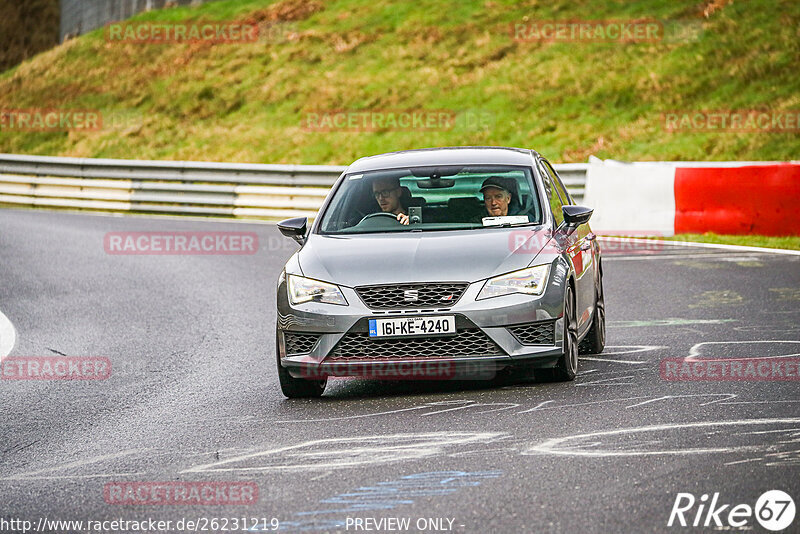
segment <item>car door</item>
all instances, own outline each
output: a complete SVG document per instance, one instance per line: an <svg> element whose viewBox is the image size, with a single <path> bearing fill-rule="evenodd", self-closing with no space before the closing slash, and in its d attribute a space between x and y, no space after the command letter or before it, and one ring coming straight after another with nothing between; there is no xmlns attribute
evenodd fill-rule
<svg viewBox="0 0 800 534"><path fill-rule="evenodd" d="M595 267L596 263L595 248L592 242L594 238L588 223L579 226L569 237L567 241L567 252L571 258L576 275L576 305L579 334L589 327L589 321L594 303ZM564 220L561 211L561 206L573 204L572 200L555 171L547 160L541 159L540 164L546 176L545 187L550 187L558 198L560 203L558 210L560 216L559 223ZM553 207L554 217L556 209ZM554 201L550 201L552 207Z"/></svg>

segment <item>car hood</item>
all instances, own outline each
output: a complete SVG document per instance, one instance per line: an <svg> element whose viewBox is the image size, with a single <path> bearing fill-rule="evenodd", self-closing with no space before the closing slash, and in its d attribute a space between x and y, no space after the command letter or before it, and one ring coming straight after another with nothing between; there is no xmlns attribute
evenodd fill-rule
<svg viewBox="0 0 800 534"><path fill-rule="evenodd" d="M378 284L433 281L463 281L472 282L527 267L549 239L551 233L542 227L528 228L477 230L423 233L419 232L349 236L327 236L311 233L308 241L298 254L299 265L304 276L349 287Z"/></svg>

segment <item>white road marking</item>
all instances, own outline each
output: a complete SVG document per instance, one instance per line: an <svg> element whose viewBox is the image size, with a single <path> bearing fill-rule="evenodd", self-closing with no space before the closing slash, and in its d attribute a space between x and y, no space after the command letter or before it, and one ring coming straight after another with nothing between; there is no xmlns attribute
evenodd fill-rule
<svg viewBox="0 0 800 534"><path fill-rule="evenodd" d="M766 254L762 254L739 256L725 256L721 253L685 253L683 254L655 254L624 256L612 256L608 259L614 261L635 261L666 260L673 261L677 264L681 264L681 260L695 260L693 264L702 264L704 260L709 260L705 263L729 262L732 263L749 263L753 265L742 265L746 267L753 267L764 266L760 260L765 258ZM603 258L604 263L607 258ZM699 265L701 268L705 265ZM691 267L695 265L687 265Z"/></svg>
<svg viewBox="0 0 800 534"><path fill-rule="evenodd" d="M718 403L735 398L739 395L731 393L718 393L716 394L695 394L673 395L669 395L655 398L625 407L628 408L632 408L660 401L682 398L697 397L721 396L726 398L713 400L699 405L702 406Z"/></svg>
<svg viewBox="0 0 800 534"><path fill-rule="evenodd" d="M148 451L150 449L129 449L110 454L97 456L78 460L53 467L48 467L37 470L1 478L0 480L15 480L36 479L59 478L73 478L73 476L54 475L41 477L36 475L49 472L56 472L97 463L107 460L111 460L131 455L136 453ZM112 476L115 474L94 474L90 475L74 476L76 478L86 478ZM124 475L128 473L116 473L119 475Z"/></svg>
<svg viewBox="0 0 800 534"><path fill-rule="evenodd" d="M311 470L329 470L425 458L444 453L447 447L492 442L504 435L500 433L480 432L436 432L429 433L362 436L313 440L294 445L259 451L208 464L200 465L181 471L181 473L290 471ZM236 463L241 463L256 461L257 465L230 466Z"/></svg>
<svg viewBox="0 0 800 534"><path fill-rule="evenodd" d="M0 311L0 360L8 356L15 346L16 342L16 332L14 327L10 320Z"/></svg>
<svg viewBox="0 0 800 534"><path fill-rule="evenodd" d="M603 262L610 261L640 261L663 260L701 260L705 259L719 261L721 254L717 253L677 254L658 254L654 254L627 256L612 256L603 258ZM754 256L736 257L735 261L757 261L762 255Z"/></svg>
<svg viewBox="0 0 800 534"><path fill-rule="evenodd" d="M732 393L714 393L712 394L695 394L673 395L651 398L644 396L639 396L609 399L564 405L546 406L546 405L557 401L549 400L540 402L535 407L518 412L515 414L522 414L531 412L588 406L591 405L639 400L644 401L624 407L627 409L661 401L697 397L724 397L700 404L697 406L704 406L717 403L727 404L727 401L738 396Z"/></svg>
<svg viewBox="0 0 800 534"><path fill-rule="evenodd" d="M627 346L608 346L602 354L605 356L611 356L651 351L669 348L665 346L645 345L629 345ZM635 365L649 363L645 361L627 360L618 360L606 358L602 358L593 356L582 356L580 360L607 362ZM609 351L608 349L630 349L628 350Z"/></svg>
<svg viewBox="0 0 800 534"><path fill-rule="evenodd" d="M661 349L665 349L669 348L668 346L650 345L629 345L625 346L606 346L603 355L611 355L630 354L634 353L652 351ZM609 352L608 349L631 349L633 350L627 350L615 351Z"/></svg>
<svg viewBox="0 0 800 534"><path fill-rule="evenodd" d="M62 475L40 476L8 477L4 478L0 478L0 480L59 480L82 479L105 478L114 478L118 477L143 475L146 472L119 472L115 473L101 473L78 475Z"/></svg>
<svg viewBox="0 0 800 534"><path fill-rule="evenodd" d="M357 415L326 418L312 419L290 420L282 420L274 421L274 423L297 423L320 422L326 422L372 417L392 414L421 409L431 407L427 405L415 406L401 409Z"/></svg>
<svg viewBox="0 0 800 534"><path fill-rule="evenodd" d="M556 402L552 400L545 400L547 401L543 401L538 404L533 408L526 410L518 412L517 413L517 414L521 414L530 412L535 411L540 409L544 406L549 403Z"/></svg>
<svg viewBox="0 0 800 534"><path fill-rule="evenodd" d="M665 240L611 237L598 236L598 240L603 241L616 241L629 242L634 241L642 243L655 243L667 245L689 247L718 249L740 251L744 251L790 255L800 255L800 251L783 249L779 249L739 245L720 244Z"/></svg>
<svg viewBox="0 0 800 534"><path fill-rule="evenodd" d="M612 402L617 402L630 400L644 399L648 397L638 396L637 397L621 398L594 401L564 405L544 407L545 403L556 402L554 401L545 401L533 408L516 413L521 414L536 411L540 411L584 406L600 404Z"/></svg>
<svg viewBox="0 0 800 534"><path fill-rule="evenodd" d="M475 401L467 400L461 401L444 401L440 402L430 403L430 405L449 405L457 403L465 403L460 406L439 410L432 412L423 415L437 414L447 412L458 410L469 407L475 406Z"/></svg>
<svg viewBox="0 0 800 534"><path fill-rule="evenodd" d="M762 460L764 458L752 458L750 459L742 460L724 463L723 465L729 466L730 465L734 465L743 463L747 463L749 462Z"/></svg>
<svg viewBox="0 0 800 534"><path fill-rule="evenodd" d="M626 364L630 364L639 365L649 363L647 362L639 361L617 360L602 358L593 357L589 357L583 356L580 360L593 361L606 362Z"/></svg>
<svg viewBox="0 0 800 534"><path fill-rule="evenodd" d="M590 382L586 382L574 385L575 387L586 386L609 386L630 385L630 382L617 382L625 379L633 379L635 375L624 376L614 377L606 379L602 379Z"/></svg>
<svg viewBox="0 0 800 534"><path fill-rule="evenodd" d="M754 419L671 424L637 427L606 431L595 432L550 439L535 445L523 452L524 455L547 454L570 456L595 457L646 456L665 455L682 455L733 452L751 450L760 450L770 445L766 444L760 447L745 446L737 447L722 447L652 450L584 450L585 444L577 444L578 448L570 447L569 442L600 437L637 434L647 432L676 430L720 426L731 426L760 425L774 423L782 424L786 423L791 424L800 423L800 418L776 418L774 419ZM588 445L594 446L597 442L593 442Z"/></svg>
<svg viewBox="0 0 800 534"><path fill-rule="evenodd" d="M479 403L473 400L459 399L453 400L432 402L412 407L373 413L348 416L314 419L288 420L283 420L273 421L276 423L297 423L320 422L327 422L374 417L424 409L434 409L439 406L454 406L450 408L436 410L426 413L420 414L420 416L427 416L432 415L469 408L488 407L491 408L478 411L477 413L486 413L514 408L519 406L519 404L513 403Z"/></svg>
<svg viewBox="0 0 800 534"><path fill-rule="evenodd" d="M764 334L783 334L798 335L800 332L800 325L788 325L783 327L779 326L752 325L750 326L744 326L734 327L733 329L741 332L750 333L754 332ZM791 313L796 313L796 311L792 311Z"/></svg>
<svg viewBox="0 0 800 534"><path fill-rule="evenodd" d="M317 476L310 479L310 481L315 481L326 477L332 474L334 472L332 471L327 471Z"/></svg>
<svg viewBox="0 0 800 534"><path fill-rule="evenodd" d="M512 447L505 448L483 449L465 451L453 453L446 455L449 457L456 457L469 455L476 454L484 454L494 452L509 452L516 451L516 448Z"/></svg>
<svg viewBox="0 0 800 534"><path fill-rule="evenodd" d="M800 430L800 428L796 428L794 429L785 429L787 430L782 429L763 431L740 432L732 435L757 435L773 433L777 433L792 432Z"/></svg>
<svg viewBox="0 0 800 534"><path fill-rule="evenodd" d="M698 343L692 346L688 355L684 361L698 361L701 359L704 361L725 361L726 358L702 357L701 348L705 346L717 345L721 345L725 347L735 344L741 345L742 344L762 343L777 344L794 344L796 349L800 349L800 341L776 340L751 340L747 341L734 341L712 342L704 342ZM762 356L746 357L747 359L756 360L765 359L786 358L796 356L800 356L800 352L793 353L774 356Z"/></svg>
<svg viewBox="0 0 800 534"><path fill-rule="evenodd" d="M484 406L503 406L502 408L498 408L487 410L482 410L476 413L486 413L514 408L520 405L516 403L476 403L473 401L469 401L471 404L436 411L423 414L421 416L437 415L446 412L454 411L467 408L472 408Z"/></svg>

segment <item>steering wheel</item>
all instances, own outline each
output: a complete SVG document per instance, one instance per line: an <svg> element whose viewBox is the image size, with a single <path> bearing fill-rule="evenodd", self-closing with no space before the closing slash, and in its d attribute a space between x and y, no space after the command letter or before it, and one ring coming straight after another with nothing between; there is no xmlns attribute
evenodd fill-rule
<svg viewBox="0 0 800 534"><path fill-rule="evenodd" d="M368 219L378 217L388 217L394 220L399 223L397 219L397 215L387 212L375 212L377 213L372 213L365 216L358 224L360 224Z"/></svg>

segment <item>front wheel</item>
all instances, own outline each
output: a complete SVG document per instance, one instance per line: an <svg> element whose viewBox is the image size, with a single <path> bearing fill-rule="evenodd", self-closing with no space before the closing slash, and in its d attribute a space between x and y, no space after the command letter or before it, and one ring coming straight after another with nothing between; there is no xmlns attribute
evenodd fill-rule
<svg viewBox="0 0 800 534"><path fill-rule="evenodd" d="M599 282L595 290L595 309L592 324L586 336L580 345L580 352L588 354L601 354L605 347L606 333L605 311L602 272L599 277Z"/></svg>
<svg viewBox="0 0 800 534"><path fill-rule="evenodd" d="M574 380L577 374L578 360L578 340L576 311L573 288L568 284L565 295L563 322L564 326L563 333L563 353L554 368L538 370L538 375L542 377L545 381L570 381Z"/></svg>

